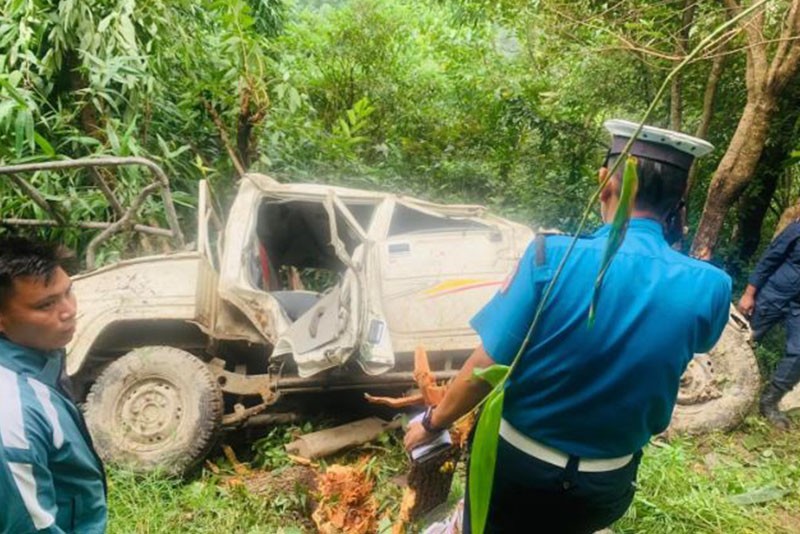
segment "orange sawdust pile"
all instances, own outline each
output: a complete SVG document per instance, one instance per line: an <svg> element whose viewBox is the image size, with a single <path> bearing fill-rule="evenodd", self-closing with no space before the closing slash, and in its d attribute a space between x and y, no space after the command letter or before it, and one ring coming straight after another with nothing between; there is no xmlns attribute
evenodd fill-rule
<svg viewBox="0 0 800 534"><path fill-rule="evenodd" d="M377 532L377 502L371 494L375 483L367 471L367 458L364 458L356 464L350 466L332 465L322 474L318 475L317 486L319 494L319 504L311 517L321 534L365 534Z"/></svg>

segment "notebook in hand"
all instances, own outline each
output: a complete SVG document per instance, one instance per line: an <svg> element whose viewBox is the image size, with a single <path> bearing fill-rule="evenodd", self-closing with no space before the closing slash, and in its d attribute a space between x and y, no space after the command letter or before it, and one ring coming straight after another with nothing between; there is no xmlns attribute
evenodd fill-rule
<svg viewBox="0 0 800 534"><path fill-rule="evenodd" d="M418 462L423 462L433 456L434 456L443 449L452 446L452 439L449 431L445 429L437 433L433 439L415 447L410 451L410 455L413 461ZM410 420L410 423L421 422L424 412Z"/></svg>

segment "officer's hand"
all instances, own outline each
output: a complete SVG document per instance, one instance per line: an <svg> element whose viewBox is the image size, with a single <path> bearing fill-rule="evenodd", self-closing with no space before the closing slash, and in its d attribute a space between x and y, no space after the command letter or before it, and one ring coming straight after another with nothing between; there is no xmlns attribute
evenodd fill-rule
<svg viewBox="0 0 800 534"><path fill-rule="evenodd" d="M751 317L755 309L755 298L748 293L742 295L737 307L740 312L747 317Z"/></svg>
<svg viewBox="0 0 800 534"><path fill-rule="evenodd" d="M421 422L413 422L408 427L404 439L405 450L410 451L417 446L431 440L435 436L427 432L422 426Z"/></svg>

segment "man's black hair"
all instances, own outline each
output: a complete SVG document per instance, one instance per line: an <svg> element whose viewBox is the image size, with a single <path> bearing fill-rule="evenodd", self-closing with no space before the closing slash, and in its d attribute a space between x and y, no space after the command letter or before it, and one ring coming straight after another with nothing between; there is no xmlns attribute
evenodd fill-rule
<svg viewBox="0 0 800 534"><path fill-rule="evenodd" d="M18 236L0 236L0 307L4 306L13 293L14 279L30 276L44 278L45 283L49 283L56 269L62 266L64 261L69 258L68 252L60 245Z"/></svg>
<svg viewBox="0 0 800 534"><path fill-rule="evenodd" d="M666 218L674 214L676 210L680 209L688 178L688 172L682 168L669 164L637 156L637 169L639 183L635 206L637 209L650 211L662 218ZM622 175L624 168L621 162L613 179L619 180ZM611 156L606 163L606 167L610 170L617 156Z"/></svg>

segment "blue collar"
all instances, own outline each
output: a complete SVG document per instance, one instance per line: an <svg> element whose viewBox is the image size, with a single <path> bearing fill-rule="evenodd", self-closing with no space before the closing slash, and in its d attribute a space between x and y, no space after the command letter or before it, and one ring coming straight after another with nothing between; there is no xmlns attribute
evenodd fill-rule
<svg viewBox="0 0 800 534"><path fill-rule="evenodd" d="M61 374L63 363L63 350L43 351L21 346L12 342L3 336L0 336L0 365L5 367L21 375L31 376L48 385L55 387Z"/></svg>
<svg viewBox="0 0 800 534"><path fill-rule="evenodd" d="M631 218L629 223L628 232L655 237L666 242L663 233L663 228L660 222L653 219L645 218ZM611 228L611 224L604 224L594 233L594 237L603 237L608 235Z"/></svg>

